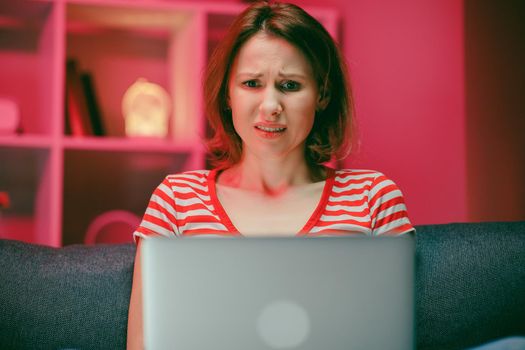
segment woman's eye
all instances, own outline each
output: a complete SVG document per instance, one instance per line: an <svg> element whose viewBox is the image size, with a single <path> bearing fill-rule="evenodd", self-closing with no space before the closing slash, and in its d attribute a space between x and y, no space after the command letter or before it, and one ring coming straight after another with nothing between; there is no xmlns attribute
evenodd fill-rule
<svg viewBox="0 0 525 350"><path fill-rule="evenodd" d="M300 86L301 85L297 82L293 81L286 81L281 84L281 88L288 91L295 91L299 90Z"/></svg>
<svg viewBox="0 0 525 350"><path fill-rule="evenodd" d="M255 88L259 86L258 82L254 80L251 80L243 82L243 86L244 85L247 87L251 88Z"/></svg>

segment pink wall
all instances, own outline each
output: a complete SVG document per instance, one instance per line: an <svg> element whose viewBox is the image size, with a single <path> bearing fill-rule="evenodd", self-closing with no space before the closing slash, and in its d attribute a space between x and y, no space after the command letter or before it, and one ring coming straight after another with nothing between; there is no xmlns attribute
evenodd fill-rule
<svg viewBox="0 0 525 350"><path fill-rule="evenodd" d="M343 20L342 43L349 66L354 92L361 146L358 151L346 160L345 166L356 168L369 168L381 171L394 180L404 192L412 221L416 224L426 224L467 221L466 178L466 158L463 26L464 22L462 1L453 0L433 0L429 1L407 0L388 1L376 0L326 0L322 3L339 9ZM295 3L303 5L320 3L316 1L302 0Z"/></svg>
<svg viewBox="0 0 525 350"><path fill-rule="evenodd" d="M395 180L404 192L411 217L415 224L440 223L467 220L466 193L464 79L463 56L463 11L461 2L454 0L425 2L409 0L391 2L362 0L351 0L345 12L344 46L348 58L355 92L356 108L362 145L357 157L348 161L347 165L379 169Z"/></svg>

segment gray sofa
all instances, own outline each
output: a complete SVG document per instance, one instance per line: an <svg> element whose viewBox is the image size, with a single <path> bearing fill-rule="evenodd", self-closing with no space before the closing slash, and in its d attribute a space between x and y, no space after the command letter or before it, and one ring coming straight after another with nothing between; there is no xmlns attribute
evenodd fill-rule
<svg viewBox="0 0 525 350"><path fill-rule="evenodd" d="M125 349L128 304L130 294L135 247L131 244L87 246L75 245L57 249L9 240L0 240L0 349ZM478 223L417 226L416 244L417 250L416 293L417 341L418 349L463 349L506 336L525 335L525 222L507 222L503 223Z"/></svg>

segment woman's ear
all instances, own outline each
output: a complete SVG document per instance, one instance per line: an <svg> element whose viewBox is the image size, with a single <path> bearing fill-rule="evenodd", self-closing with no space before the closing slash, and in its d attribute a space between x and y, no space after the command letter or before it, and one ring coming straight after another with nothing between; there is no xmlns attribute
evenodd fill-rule
<svg viewBox="0 0 525 350"><path fill-rule="evenodd" d="M323 111L328 105L330 101L330 96L329 91L325 89L321 89L321 90L318 97L316 110L319 111Z"/></svg>

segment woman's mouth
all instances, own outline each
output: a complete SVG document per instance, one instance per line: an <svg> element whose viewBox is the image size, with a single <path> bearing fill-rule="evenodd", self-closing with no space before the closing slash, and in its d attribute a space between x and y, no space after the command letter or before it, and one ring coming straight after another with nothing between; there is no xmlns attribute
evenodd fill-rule
<svg viewBox="0 0 525 350"><path fill-rule="evenodd" d="M258 134L265 138L275 138L280 136L286 129L286 127L280 126L271 126L259 125L255 125L255 127L254 127Z"/></svg>

